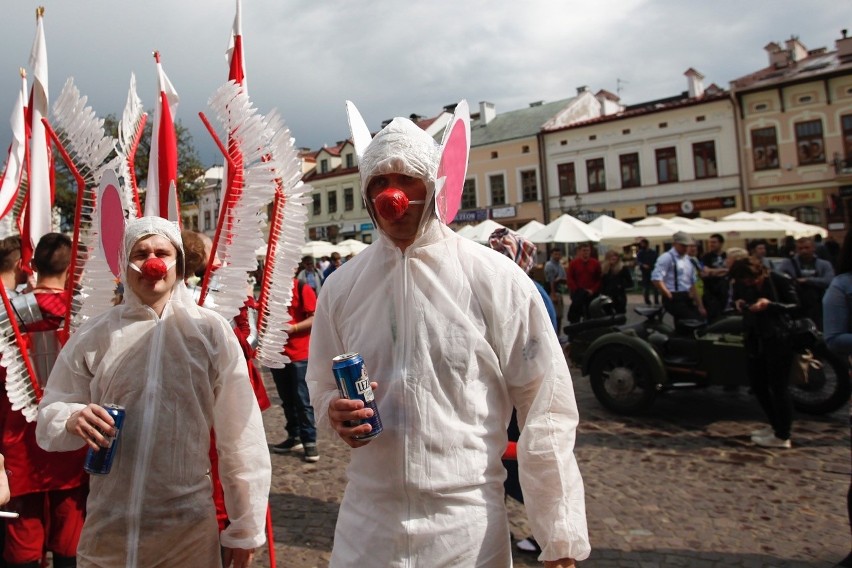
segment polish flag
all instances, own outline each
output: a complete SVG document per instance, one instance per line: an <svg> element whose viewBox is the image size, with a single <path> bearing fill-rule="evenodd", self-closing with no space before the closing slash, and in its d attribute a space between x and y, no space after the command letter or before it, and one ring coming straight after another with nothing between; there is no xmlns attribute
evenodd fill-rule
<svg viewBox="0 0 852 568"><path fill-rule="evenodd" d="M0 181L0 218L5 217L11 210L17 197L25 165L26 141L26 113L27 93L28 89L25 69L20 69L22 86L14 107L10 121L12 129L12 141L10 145L5 170Z"/></svg>
<svg viewBox="0 0 852 568"><path fill-rule="evenodd" d="M36 14L37 22L36 35L29 59L33 80L28 107L30 129L28 179L28 190L22 238L22 258L25 267L29 265L34 248L42 236L52 231L52 207L54 199L53 182L53 163L47 131L41 119L49 116L48 84L48 65L43 23L44 8L38 8Z"/></svg>
<svg viewBox="0 0 852 568"><path fill-rule="evenodd" d="M241 0L236 0L236 11L226 56L229 68L229 80L241 85L244 92L247 92L247 83L245 75L245 64L243 50L241 23ZM225 190L230 199L228 208L236 202L242 192L243 184L242 175L238 179L237 174L243 170L243 161L242 156L236 143L229 132L228 139L228 152L235 168L230 168L227 160L224 165L225 175ZM232 220L229 213L226 227L229 233L232 224ZM221 195L220 200L224 202Z"/></svg>
<svg viewBox="0 0 852 568"><path fill-rule="evenodd" d="M179 102L179 96L163 70L159 52L154 52L158 75L158 85L159 95L155 109L152 130L145 207L145 216L159 216L177 222L177 203L169 203L176 193L169 187L177 184L177 167L178 157L176 132L173 118Z"/></svg>

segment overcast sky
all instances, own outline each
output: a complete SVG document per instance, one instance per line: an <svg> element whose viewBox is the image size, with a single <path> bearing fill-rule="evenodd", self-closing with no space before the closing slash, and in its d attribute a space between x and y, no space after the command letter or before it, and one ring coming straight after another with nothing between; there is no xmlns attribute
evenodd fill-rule
<svg viewBox="0 0 852 568"><path fill-rule="evenodd" d="M414 113L434 117L443 106L466 98L474 111L482 99L495 103L498 113L524 107L534 101L551 101L573 96L580 85L617 92L620 79L622 101L627 105L674 95L686 90L685 70L692 67L705 75L705 82L727 87L729 81L767 65L764 45L797 35L808 48L833 47L842 27L852 29L852 4L847 0L700 1L684 0L431 0L426 3L400 0L242 0L243 31L250 98L263 113L277 107L291 129L298 145L317 148L349 137L343 101L353 100L374 132L384 119ZM191 129L202 161L210 166L219 156L197 116L214 90L228 78L224 55L235 11L235 0L3 0L0 21L0 147L4 161L10 138L8 122L19 84L18 68L27 64L35 32L35 7L44 4L51 102L57 98L66 79L71 76L98 115L122 112L132 71L136 73L138 94L150 110L157 94L153 49L160 50L165 70L182 99L176 117Z"/></svg>

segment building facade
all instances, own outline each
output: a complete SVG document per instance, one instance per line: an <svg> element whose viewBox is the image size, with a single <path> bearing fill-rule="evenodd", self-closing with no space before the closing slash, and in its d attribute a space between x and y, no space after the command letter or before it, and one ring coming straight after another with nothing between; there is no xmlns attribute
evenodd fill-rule
<svg viewBox="0 0 852 568"><path fill-rule="evenodd" d="M792 215L801 221L825 227L839 236L852 225L852 93L852 38L846 37L845 31L832 51L822 48L809 51L798 38L792 37L782 46L774 42L765 47L769 59L767 67L731 82L739 123L739 137L744 184L747 188L749 209L776 211Z"/></svg>

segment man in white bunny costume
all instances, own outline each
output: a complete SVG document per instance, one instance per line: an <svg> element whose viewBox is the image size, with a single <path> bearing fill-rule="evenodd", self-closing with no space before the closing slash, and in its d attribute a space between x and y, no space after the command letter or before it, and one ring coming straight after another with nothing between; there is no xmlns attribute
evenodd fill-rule
<svg viewBox="0 0 852 568"><path fill-rule="evenodd" d="M260 412L248 379L245 361L235 335L224 317L197 305L183 281L183 247L176 224L156 216L130 220L125 229L121 274L125 287L124 303L84 323L61 352L40 403L37 430L38 444L48 451L65 451L89 445L92 449L108 445L105 435L114 436L113 421L100 405L114 403L127 408L110 474L91 476L86 518L78 548L78 566L177 567L220 567L224 548L225 565L243 568L251 563L254 549L265 541L264 526L271 475L270 460ZM231 524L219 535L211 489L209 449L211 427L215 427L221 481Z"/></svg>
<svg viewBox="0 0 852 568"><path fill-rule="evenodd" d="M436 177L443 148L411 121L397 117L371 140L363 138L363 120L349 103L350 120L359 160L362 194L380 234L376 242L337 270L325 283L315 316L307 377L320 426L330 427L353 449L335 535L331 566L511 566L511 543L504 501L502 456L507 444L506 428L515 405L523 432L517 446L520 474L529 518L546 566L572 566L589 555L583 484L573 452L578 414L568 367L540 296L531 279L506 256L456 235L436 214ZM361 402L340 399L330 367L333 356L352 351L362 353L370 379L376 383L376 400L385 431L369 441L354 439L370 430L368 423L351 428L346 422L371 415Z"/></svg>

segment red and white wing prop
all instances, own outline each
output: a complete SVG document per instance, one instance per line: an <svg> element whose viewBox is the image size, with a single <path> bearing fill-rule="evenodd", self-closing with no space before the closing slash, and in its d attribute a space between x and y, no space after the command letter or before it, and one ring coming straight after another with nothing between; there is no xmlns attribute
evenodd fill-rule
<svg viewBox="0 0 852 568"><path fill-rule="evenodd" d="M271 153L279 167L279 177L270 222L270 227L258 308L258 344L255 357L260 363L271 368L280 368L290 361L282 351L287 341L290 317L288 309L292 301L292 279L302 255L301 249L305 242L304 226L307 220L309 194L312 188L301 181L302 173L297 148L288 128L276 117L275 122L280 124L270 147Z"/></svg>
<svg viewBox="0 0 852 568"><path fill-rule="evenodd" d="M269 147L274 137L274 133L267 119L256 110L242 88L233 82L228 82L217 90L209 100L209 107L215 114L224 131L228 133L235 150L242 155L242 167L233 172L243 188L235 200L226 195L219 218L217 252L224 265L216 272L219 288L216 295L216 311L229 320L237 315L247 299L247 273L257 269L256 249L265 245L263 236L266 223L266 209L275 196L276 180L278 176L278 164L274 156L270 159ZM230 217L231 223L223 222Z"/></svg>
<svg viewBox="0 0 852 568"><path fill-rule="evenodd" d="M37 407L42 395L42 390L38 383L22 333L18 326L17 319L4 286L0 284L0 296L4 307L0 320L0 365L6 369L5 388L12 410L21 412L29 423L35 421L37 414Z"/></svg>
<svg viewBox="0 0 852 568"><path fill-rule="evenodd" d="M142 102L137 93L135 75L131 74L130 85L127 99L118 130L118 141L117 150L120 158L119 175L124 181L124 189L125 195L123 199L130 207L131 217L135 218L141 214L141 209L135 172L135 157L148 115L144 111Z"/></svg>
<svg viewBox="0 0 852 568"><path fill-rule="evenodd" d="M107 290L94 289L85 285L82 278L92 253L97 250L97 233L91 214L98 209L97 191L104 173L108 171L113 172L118 167L119 157L113 155L116 148L116 140L104 132L104 120L98 118L92 109L86 105L87 100L73 84L73 80L69 78L54 106L52 124L62 147L70 159L73 167L80 174L84 187L82 195L78 195L78 209L75 214L74 237L72 248L73 286L83 284L82 293L73 295L70 313L72 328L81 322L77 316L82 304L102 295L111 299L114 286Z"/></svg>
<svg viewBox="0 0 852 568"><path fill-rule="evenodd" d="M457 105L452 120L445 130L441 148L441 159L436 178L436 212L439 219L446 224L452 223L460 205L467 167L471 141L469 108L466 101L462 99Z"/></svg>

